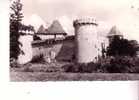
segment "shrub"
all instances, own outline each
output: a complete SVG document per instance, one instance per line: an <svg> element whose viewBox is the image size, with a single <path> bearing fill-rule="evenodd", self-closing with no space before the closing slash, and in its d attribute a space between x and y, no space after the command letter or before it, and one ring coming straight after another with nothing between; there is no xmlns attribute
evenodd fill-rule
<svg viewBox="0 0 139 100"><path fill-rule="evenodd" d="M15 68L19 68L21 65L17 63L17 60L13 58L10 58L10 67Z"/></svg>
<svg viewBox="0 0 139 100"><path fill-rule="evenodd" d="M133 59L133 58L125 56L121 57L123 56L117 56L119 57L110 58L109 62L102 64L101 63L101 68L105 69L104 70L104 72L113 73L130 73L135 72L135 63Z"/></svg>
<svg viewBox="0 0 139 100"><path fill-rule="evenodd" d="M33 69L29 67L25 67L23 70L23 71L28 72L34 72L34 70Z"/></svg>
<svg viewBox="0 0 139 100"><path fill-rule="evenodd" d="M79 72L79 70L78 66L77 66L74 64L67 64L63 66L62 67L63 72Z"/></svg>
<svg viewBox="0 0 139 100"><path fill-rule="evenodd" d="M80 64L69 64L62 66L63 71L66 72L76 72L85 73L89 73L93 72L94 68L95 70L95 65L92 61L91 63L85 64L86 63Z"/></svg>
<svg viewBox="0 0 139 100"><path fill-rule="evenodd" d="M135 73L139 73L139 57L135 57L133 60L133 61L135 65L134 69L135 67Z"/></svg>
<svg viewBox="0 0 139 100"><path fill-rule="evenodd" d="M45 62L44 55L43 54L39 54L41 55L34 56L31 61L31 63L44 63Z"/></svg>
<svg viewBox="0 0 139 100"><path fill-rule="evenodd" d="M60 70L60 68L52 66L53 67L48 67L45 72L59 72Z"/></svg>
<svg viewBox="0 0 139 100"><path fill-rule="evenodd" d="M90 73L94 71L96 67L96 64L92 62L85 64L81 64L77 65L79 66L79 72L84 73Z"/></svg>
<svg viewBox="0 0 139 100"><path fill-rule="evenodd" d="M52 66L47 67L49 66L42 64L34 64L36 65L32 64L29 63L28 65L27 63L25 67L23 67L23 71L28 72L57 72L62 71L60 69L62 68L58 67Z"/></svg>

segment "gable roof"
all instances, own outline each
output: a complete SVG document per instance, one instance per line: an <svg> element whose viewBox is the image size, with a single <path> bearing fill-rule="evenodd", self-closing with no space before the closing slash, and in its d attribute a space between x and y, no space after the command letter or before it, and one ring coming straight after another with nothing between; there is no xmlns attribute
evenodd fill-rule
<svg viewBox="0 0 139 100"><path fill-rule="evenodd" d="M48 27L47 31L44 32L46 33L66 33L63 28L61 24L60 24L58 20L54 20L50 27Z"/></svg>
<svg viewBox="0 0 139 100"><path fill-rule="evenodd" d="M107 36L110 37L116 35L122 36L122 34L116 26L113 26Z"/></svg>

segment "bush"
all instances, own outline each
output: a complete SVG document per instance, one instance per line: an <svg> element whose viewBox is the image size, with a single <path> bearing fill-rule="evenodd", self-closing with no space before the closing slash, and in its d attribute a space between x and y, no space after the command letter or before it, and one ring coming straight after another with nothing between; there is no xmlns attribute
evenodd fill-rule
<svg viewBox="0 0 139 100"><path fill-rule="evenodd" d="M44 55L43 54L39 54L41 55L34 56L31 61L31 63L44 63L45 62Z"/></svg>
<svg viewBox="0 0 139 100"><path fill-rule="evenodd" d="M135 73L139 73L139 57L138 59L137 57L133 59L133 61L135 65L135 68L134 66L135 70Z"/></svg>
<svg viewBox="0 0 139 100"><path fill-rule="evenodd" d="M23 70L23 71L28 72L34 72L34 70L33 69L29 67L25 67Z"/></svg>
<svg viewBox="0 0 139 100"><path fill-rule="evenodd" d="M127 56L119 56L115 57L108 57L104 59L99 59L101 60L96 63L91 62L86 64L85 63L83 64L72 64L64 65L62 68L64 72L73 72L88 73L92 73L92 72L96 73L100 72L101 73L139 73L139 58L134 58Z"/></svg>
<svg viewBox="0 0 139 100"><path fill-rule="evenodd" d="M48 67L45 72L59 72L60 70L60 68L52 66L53 67Z"/></svg>
<svg viewBox="0 0 139 100"><path fill-rule="evenodd" d="M123 56L122 58L122 56L118 56L118 57L111 58L108 60L109 62L102 64L102 62L100 68L103 69L104 72L113 73L131 73L135 72L135 63L133 59L133 58L127 56Z"/></svg>
<svg viewBox="0 0 139 100"><path fill-rule="evenodd" d="M17 60L13 58L10 58L10 67L13 68L17 68L21 67L21 65L17 63Z"/></svg>
<svg viewBox="0 0 139 100"><path fill-rule="evenodd" d="M90 73L94 71L92 70L94 70L96 65L92 62L91 63L85 64L86 63L80 64L70 64L62 66L63 71L66 72L74 72L72 73L76 72L85 73Z"/></svg>
<svg viewBox="0 0 139 100"><path fill-rule="evenodd" d="M63 66L62 67L62 71L65 72L79 72L79 70L78 66L77 66L74 64L67 64Z"/></svg>
<svg viewBox="0 0 139 100"><path fill-rule="evenodd" d="M92 62L85 64L81 64L77 65L79 66L79 72L84 73L91 73L95 70L96 66L96 64Z"/></svg>
<svg viewBox="0 0 139 100"><path fill-rule="evenodd" d="M60 67L50 66L48 67L47 65L43 64L34 64L36 65L29 63L24 66L26 67L23 67L22 71L27 72L57 72L61 71L61 68Z"/></svg>

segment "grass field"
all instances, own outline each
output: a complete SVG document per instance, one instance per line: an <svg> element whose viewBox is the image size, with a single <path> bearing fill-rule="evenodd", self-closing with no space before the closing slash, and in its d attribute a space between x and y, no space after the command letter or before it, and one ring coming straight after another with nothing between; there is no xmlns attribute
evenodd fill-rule
<svg viewBox="0 0 139 100"><path fill-rule="evenodd" d="M126 80L139 80L139 74L135 74L121 73L112 73L114 74L106 73L72 73L56 72L25 72L19 71L21 70L17 68L15 69L16 68L11 68L10 73L10 81L22 81L20 82L25 81L107 81L105 80L109 81Z"/></svg>

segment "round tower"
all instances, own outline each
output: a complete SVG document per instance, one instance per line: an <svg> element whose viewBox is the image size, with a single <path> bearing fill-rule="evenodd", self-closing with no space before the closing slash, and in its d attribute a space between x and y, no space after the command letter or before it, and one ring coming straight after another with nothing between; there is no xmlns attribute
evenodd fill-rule
<svg viewBox="0 0 139 100"><path fill-rule="evenodd" d="M76 45L76 62L79 63L88 63L93 61L94 62L97 58L98 54L97 47L97 33L96 28L97 24L95 20L91 18L86 18L82 19L78 19L73 22L73 25L75 29L75 39L76 43L75 41Z"/></svg>

